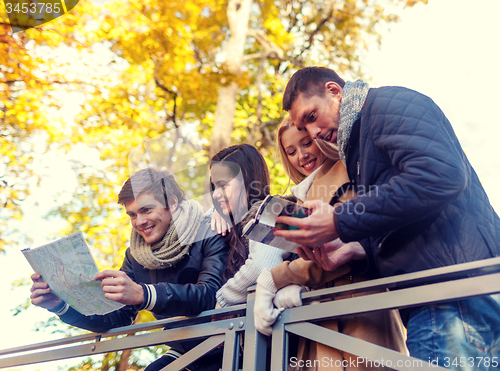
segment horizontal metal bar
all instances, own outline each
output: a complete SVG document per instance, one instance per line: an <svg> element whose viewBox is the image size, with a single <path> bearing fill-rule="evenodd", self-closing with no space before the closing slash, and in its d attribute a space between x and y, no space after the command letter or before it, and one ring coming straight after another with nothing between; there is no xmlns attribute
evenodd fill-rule
<svg viewBox="0 0 500 371"><path fill-rule="evenodd" d="M500 272L500 257L459 264L400 275L385 278L375 279L337 287L311 291L301 295L303 301L307 302L324 298L380 290L387 288L393 290L400 289L465 278L469 277L496 273Z"/></svg>
<svg viewBox="0 0 500 371"><path fill-rule="evenodd" d="M478 296L500 293L500 273L468 278L403 289L395 291L390 291L330 301L312 305L307 305L286 310L278 317L278 321L288 323L335 318L347 315L383 310L411 307L454 300L458 300Z"/></svg>
<svg viewBox="0 0 500 371"><path fill-rule="evenodd" d="M285 330L300 336L326 345L344 352L352 354L358 357L354 366L355 369L359 365L363 369L371 369L373 367L385 366L398 371L447 371L447 369L429 364L428 362L382 347L354 337L330 330L324 327L308 323L302 322L300 323L285 325ZM322 360L315 360L319 363L330 364L324 356ZM363 360L370 360L370 363ZM330 367L334 368L335 363Z"/></svg>
<svg viewBox="0 0 500 371"><path fill-rule="evenodd" d="M58 347L75 343L79 343L89 341L95 341L100 335L96 333L90 333L88 334L78 335L60 339L49 341L23 346L12 348L0 350L0 356L11 354L36 350L48 348Z"/></svg>
<svg viewBox="0 0 500 371"><path fill-rule="evenodd" d="M131 336L107 340L94 343L90 343L58 349L0 359L0 368L5 367L10 367L77 357L86 356L117 351L128 349L140 348L188 339L196 339L218 334L224 334L230 327L234 328L237 322L241 321L240 317L201 324Z"/></svg>
<svg viewBox="0 0 500 371"><path fill-rule="evenodd" d="M196 316L190 317L179 316L135 325L121 327L102 333L90 333L71 337L17 347L0 350L0 356L4 355L55 347L64 346L74 343L88 341L93 341L97 338L101 339L123 335L132 335L139 332L151 331L156 329L173 328L185 326L196 323L210 322L228 316L240 316L245 314L246 306L245 304L227 308L205 311Z"/></svg>

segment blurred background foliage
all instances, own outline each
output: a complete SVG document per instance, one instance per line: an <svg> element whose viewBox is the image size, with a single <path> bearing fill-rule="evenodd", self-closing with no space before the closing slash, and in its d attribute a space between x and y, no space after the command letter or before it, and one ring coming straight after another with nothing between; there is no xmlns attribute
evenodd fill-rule
<svg viewBox="0 0 500 371"><path fill-rule="evenodd" d="M12 33L4 7L0 9L0 251L23 242L23 236L11 222L23 218L23 201L40 181L42 175L34 164L34 157L54 150L66 155L81 143L98 151L103 165L98 167L83 159L73 161L73 168L79 179L71 201L55 205L49 216L63 218L68 224L61 234L67 234L80 230L85 233L101 268L119 268L130 236L128 218L115 202L121 185L129 176L129 153L141 144L166 133L171 141L183 141L188 148L200 147L201 162L227 145L245 142L255 145L265 157L270 170L273 194L283 192L288 182L275 150L274 131L284 115L281 106L281 95L291 74L303 66L323 65L333 68L348 79L363 77L361 58L368 43L381 42L376 25L398 21L393 11L399 7L408 7L428 0L265 0L261 1L237 0L130 1L126 0L96 1L83 0L66 15L27 32ZM123 361L116 355L104 357L99 369L137 369L140 360L127 352ZM197 136L187 136L181 129L194 126ZM84 360L79 369L93 369L93 364ZM150 315L142 314L138 321L151 320Z"/></svg>

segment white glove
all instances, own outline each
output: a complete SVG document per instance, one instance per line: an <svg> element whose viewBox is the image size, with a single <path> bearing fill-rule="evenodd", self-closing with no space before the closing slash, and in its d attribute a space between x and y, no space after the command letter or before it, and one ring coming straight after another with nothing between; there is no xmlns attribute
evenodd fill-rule
<svg viewBox="0 0 500 371"><path fill-rule="evenodd" d="M273 302L276 307L281 309L281 308L285 309L290 308L302 306L301 293L305 291L310 291L305 287L300 285L292 284L282 288L282 289L278 290L274 298Z"/></svg>
<svg viewBox="0 0 500 371"><path fill-rule="evenodd" d="M257 280L256 296L254 308L254 320L256 329L263 334L269 336L272 332L272 326L279 315L284 309L278 309L274 307L273 302L276 290L270 271L268 269L264 269Z"/></svg>

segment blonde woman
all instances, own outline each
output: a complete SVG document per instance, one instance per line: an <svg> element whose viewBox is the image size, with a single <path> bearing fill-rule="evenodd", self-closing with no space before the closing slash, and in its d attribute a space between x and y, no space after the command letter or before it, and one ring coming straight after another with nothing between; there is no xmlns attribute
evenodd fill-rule
<svg viewBox="0 0 500 371"><path fill-rule="evenodd" d="M311 139L307 131L299 131L287 116L279 126L276 139L278 148L285 171L289 177L296 185L290 189L300 202L319 200L329 203L343 202L357 196L350 184L346 169L342 162L338 160L338 152L335 146L320 144L321 150L317 142ZM326 271L313 262L299 258L291 262L286 261L272 269L263 271L257 281L257 296L255 309L256 326L259 331L268 334L277 316L282 309L302 305L300 295L304 287L319 288L342 285L365 280L373 277L358 273L364 262L359 260L360 267L355 267L351 264L347 264L334 271ZM404 330L398 311L387 311L353 316L322 322L323 326L387 348L407 353L404 341ZM322 370L323 362L318 362L326 357L331 361L326 369L332 370L331 364L340 365L339 370L385 370L385 367L363 367L362 363L355 368L341 366L350 364L350 359L356 357L318 343L301 339L297 357L289 363L293 370ZM339 239L330 243L343 244ZM362 246L357 242L353 242L362 250ZM309 360L309 363L299 362Z"/></svg>

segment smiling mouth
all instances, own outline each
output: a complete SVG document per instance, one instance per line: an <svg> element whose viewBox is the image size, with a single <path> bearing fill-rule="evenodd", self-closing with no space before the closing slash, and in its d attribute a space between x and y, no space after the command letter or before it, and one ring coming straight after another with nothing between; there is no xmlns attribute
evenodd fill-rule
<svg viewBox="0 0 500 371"><path fill-rule="evenodd" d="M144 234L147 234L151 232L154 228L154 227L155 226L151 227L141 230Z"/></svg>
<svg viewBox="0 0 500 371"><path fill-rule="evenodd" d="M301 165L304 170L308 171L313 169L315 165L316 161L316 159L312 160L303 165Z"/></svg>

